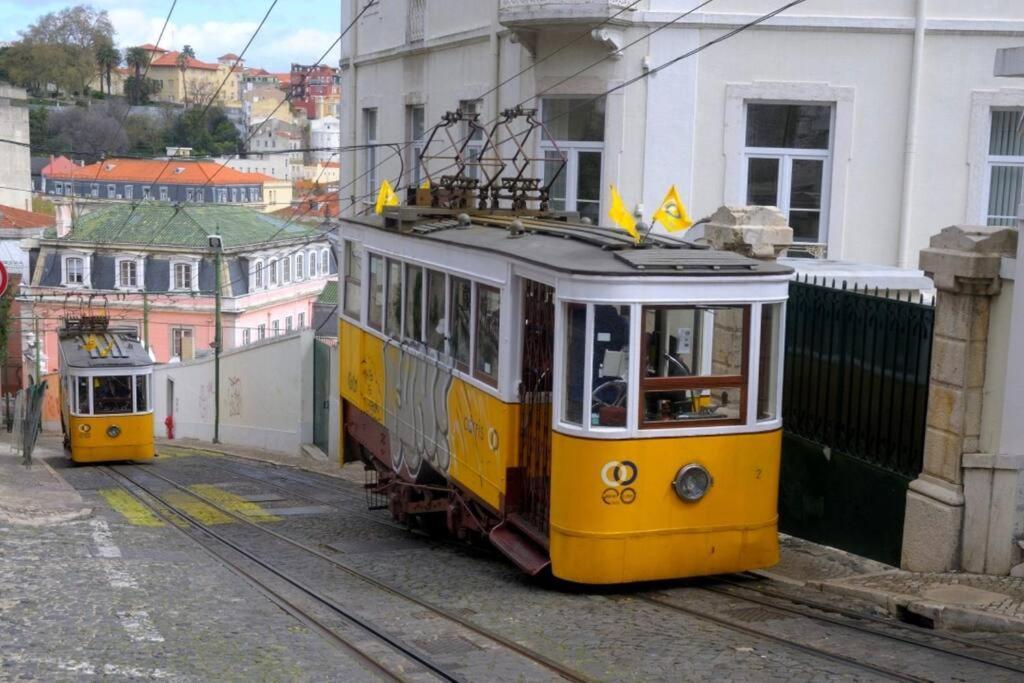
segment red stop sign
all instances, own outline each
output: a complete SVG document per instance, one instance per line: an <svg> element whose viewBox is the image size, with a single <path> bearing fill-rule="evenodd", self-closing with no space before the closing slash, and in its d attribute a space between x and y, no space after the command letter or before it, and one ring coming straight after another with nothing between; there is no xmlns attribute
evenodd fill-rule
<svg viewBox="0 0 1024 683"><path fill-rule="evenodd" d="M8 276L6 268L2 262L0 262L0 296L5 292L8 285Z"/></svg>

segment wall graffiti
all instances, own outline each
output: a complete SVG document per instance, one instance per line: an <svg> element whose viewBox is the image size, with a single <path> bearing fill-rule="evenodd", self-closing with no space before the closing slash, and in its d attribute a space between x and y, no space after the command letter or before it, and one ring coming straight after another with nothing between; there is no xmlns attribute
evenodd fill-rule
<svg viewBox="0 0 1024 683"><path fill-rule="evenodd" d="M241 377L228 377L228 388L227 407L229 416L238 417L242 415L242 402L241 381Z"/></svg>
<svg viewBox="0 0 1024 683"><path fill-rule="evenodd" d="M207 382L199 387L198 398L197 402L200 416L203 420L212 419L212 406L213 386L213 382Z"/></svg>

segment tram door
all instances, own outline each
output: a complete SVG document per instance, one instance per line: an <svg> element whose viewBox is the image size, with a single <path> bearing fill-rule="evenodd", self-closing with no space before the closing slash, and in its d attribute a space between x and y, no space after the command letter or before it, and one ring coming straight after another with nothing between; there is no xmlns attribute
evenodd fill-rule
<svg viewBox="0 0 1024 683"><path fill-rule="evenodd" d="M523 280L523 319L522 372L519 395L521 413L520 424L520 460L523 470L523 496L520 508L520 516L537 531L547 535L549 518L550 494L552 404L554 337L554 289L547 285L529 280Z"/></svg>

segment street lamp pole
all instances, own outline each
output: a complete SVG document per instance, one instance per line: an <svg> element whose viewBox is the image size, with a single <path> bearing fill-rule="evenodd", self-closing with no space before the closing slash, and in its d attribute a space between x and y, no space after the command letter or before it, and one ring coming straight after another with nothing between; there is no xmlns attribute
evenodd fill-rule
<svg viewBox="0 0 1024 683"><path fill-rule="evenodd" d="M215 263L215 327L214 354L214 369L215 373L214 384L214 425L213 444L220 444L219 433L220 409L220 357L222 346L221 301L221 265L223 244L220 235L212 235L208 237L210 246L214 249Z"/></svg>

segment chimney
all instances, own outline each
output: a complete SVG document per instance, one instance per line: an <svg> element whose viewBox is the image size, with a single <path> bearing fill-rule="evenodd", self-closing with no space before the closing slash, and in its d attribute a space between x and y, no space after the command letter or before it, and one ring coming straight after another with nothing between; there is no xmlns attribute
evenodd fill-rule
<svg viewBox="0 0 1024 683"><path fill-rule="evenodd" d="M56 221L57 238L62 238L66 236L70 233L72 225L72 214L70 204L64 203L59 203L55 205Z"/></svg>

